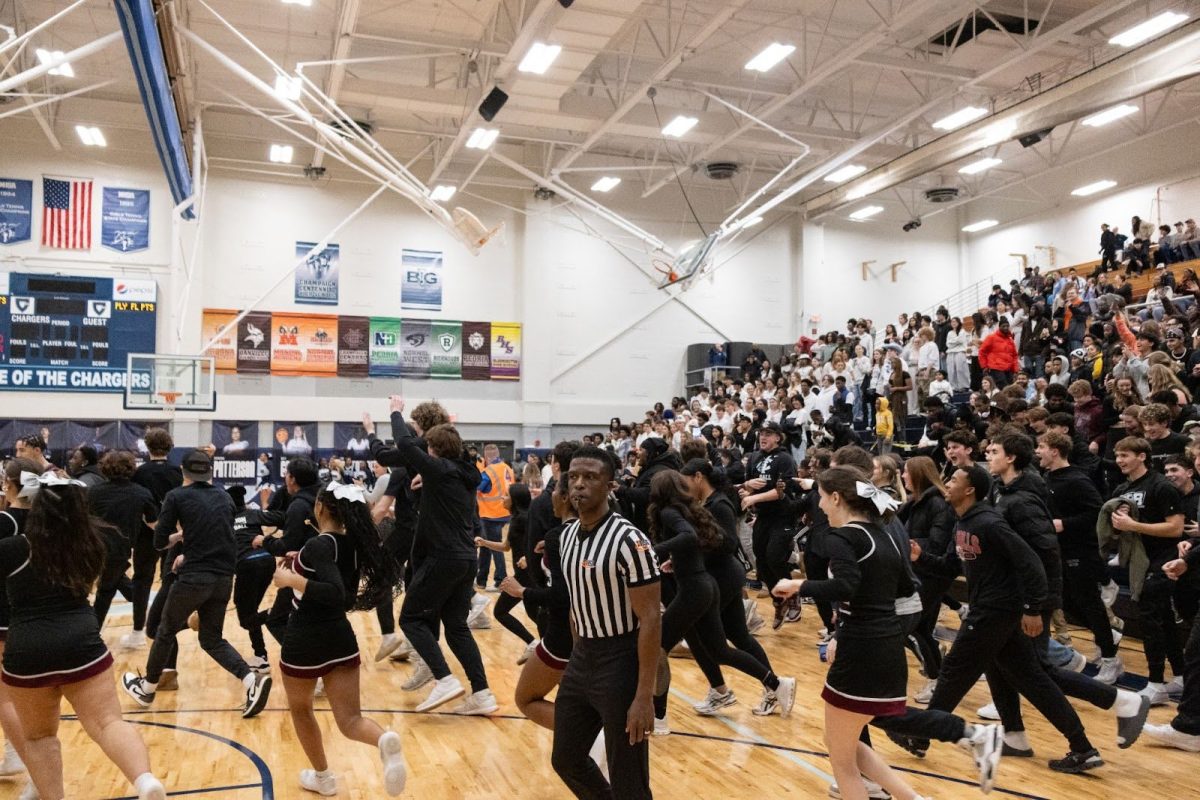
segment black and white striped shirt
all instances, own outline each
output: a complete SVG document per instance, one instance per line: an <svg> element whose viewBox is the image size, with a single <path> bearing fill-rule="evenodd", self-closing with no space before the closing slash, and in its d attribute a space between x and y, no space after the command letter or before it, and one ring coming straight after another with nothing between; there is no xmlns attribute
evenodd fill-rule
<svg viewBox="0 0 1200 800"><path fill-rule="evenodd" d="M579 520L573 520L565 527L561 536L561 564L570 597L572 612L579 635L584 638L606 638L633 632L638 626L627 589L650 584L660 579L660 572L650 539L620 514L613 513L603 519L592 531L582 530Z"/></svg>

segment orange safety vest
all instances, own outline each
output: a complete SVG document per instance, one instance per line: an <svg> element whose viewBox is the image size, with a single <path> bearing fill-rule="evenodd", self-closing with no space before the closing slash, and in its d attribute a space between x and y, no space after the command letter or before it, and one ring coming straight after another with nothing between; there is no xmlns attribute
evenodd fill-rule
<svg viewBox="0 0 1200 800"><path fill-rule="evenodd" d="M503 501L508 495L509 486L515 481L512 470L502 460L485 467L483 471L490 479L490 490L485 493L477 491L478 504L480 517L484 519L499 519L509 517L510 513L504 506Z"/></svg>

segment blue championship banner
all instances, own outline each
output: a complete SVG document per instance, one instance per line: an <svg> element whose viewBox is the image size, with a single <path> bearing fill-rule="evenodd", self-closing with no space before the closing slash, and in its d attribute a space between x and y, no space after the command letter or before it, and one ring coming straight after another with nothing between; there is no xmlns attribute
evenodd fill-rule
<svg viewBox="0 0 1200 800"><path fill-rule="evenodd" d="M101 232L101 243L106 248L120 252L134 252L147 249L149 245L150 207L150 191L146 190L105 187L103 193Z"/></svg>
<svg viewBox="0 0 1200 800"><path fill-rule="evenodd" d="M0 178L0 245L10 245L31 240L32 223L32 180Z"/></svg>
<svg viewBox="0 0 1200 800"><path fill-rule="evenodd" d="M318 253L313 253L317 243L305 242L296 242L295 258L305 257L305 261L295 272L295 283L294 302L298 304L337 305L339 291L340 245L331 243Z"/></svg>
<svg viewBox="0 0 1200 800"><path fill-rule="evenodd" d="M406 249L402 250L402 275L401 308L407 310L441 311L443 302L442 277L443 255L440 251L424 251Z"/></svg>

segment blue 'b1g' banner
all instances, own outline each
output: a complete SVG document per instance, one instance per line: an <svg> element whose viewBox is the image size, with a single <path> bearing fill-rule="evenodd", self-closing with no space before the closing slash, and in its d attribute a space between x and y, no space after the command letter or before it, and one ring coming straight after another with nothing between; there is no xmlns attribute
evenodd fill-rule
<svg viewBox="0 0 1200 800"><path fill-rule="evenodd" d="M442 282L443 254L438 251L424 251L406 249L402 250L402 276L401 309L412 310L441 311L443 298Z"/></svg>
<svg viewBox="0 0 1200 800"><path fill-rule="evenodd" d="M31 240L32 218L32 180L0 178L0 245L10 245Z"/></svg>
<svg viewBox="0 0 1200 800"><path fill-rule="evenodd" d="M103 247L121 252L133 252L147 249L149 245L150 203L150 191L145 190L104 187L103 194L101 235Z"/></svg>

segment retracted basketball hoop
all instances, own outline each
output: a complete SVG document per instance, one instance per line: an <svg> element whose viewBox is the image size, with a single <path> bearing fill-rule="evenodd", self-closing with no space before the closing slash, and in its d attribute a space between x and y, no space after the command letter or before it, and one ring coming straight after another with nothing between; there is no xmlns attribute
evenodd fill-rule
<svg viewBox="0 0 1200 800"><path fill-rule="evenodd" d="M129 354L125 382L125 409L131 409L160 411L173 418L177 412L214 411L216 402L215 379L215 362L213 357L156 354Z"/></svg>

